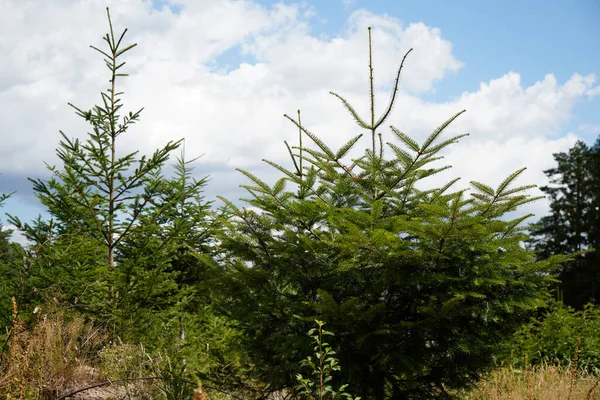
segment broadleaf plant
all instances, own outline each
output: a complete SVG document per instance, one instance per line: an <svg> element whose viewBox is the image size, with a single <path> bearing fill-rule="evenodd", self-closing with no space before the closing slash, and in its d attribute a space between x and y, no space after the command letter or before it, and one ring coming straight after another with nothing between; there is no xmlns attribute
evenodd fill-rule
<svg viewBox="0 0 600 400"><path fill-rule="evenodd" d="M301 365L311 371L311 377L305 377L299 373L295 376L298 383L297 389L300 396L312 400L334 400L339 399L360 400L360 397L355 398L350 394L345 391L348 384L341 385L336 391L331 384L332 373L336 371L340 371L341 367L335 355L336 353L325 340L325 336L334 336L333 332L328 331L323 328L325 323L317 320L316 323L317 327L308 331L308 336L312 338L314 345L314 354L302 360Z"/></svg>

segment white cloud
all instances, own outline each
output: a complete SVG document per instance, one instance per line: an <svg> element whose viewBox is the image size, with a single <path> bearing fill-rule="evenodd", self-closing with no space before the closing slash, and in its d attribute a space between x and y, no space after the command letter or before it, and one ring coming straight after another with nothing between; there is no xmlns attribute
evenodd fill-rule
<svg viewBox="0 0 600 400"><path fill-rule="evenodd" d="M218 176L220 181L212 183L223 195L235 195L241 178L232 170L236 167L258 170L262 157L278 161L287 158L283 140L295 141L297 130L282 115L301 108L304 124L335 147L360 131L343 108L327 91L333 90L347 98L363 116L368 110L367 26L372 26L378 113L384 109L398 64L409 47L415 48L404 67L400 93L389 123L421 140L452 114L464 108L469 111L447 130L449 134L467 131L473 134L447 152L447 161L456 166L450 175L494 183L521 166L530 167L524 180L544 183L542 170L551 166L553 152L566 150L576 139L575 135L562 136L562 125L570 120L575 103L582 98L600 95L594 76L573 75L567 82L559 82L552 74L525 88L514 71L481 83L480 88L445 103L427 103L418 96L435 90L436 83L465 66L454 56L451 43L442 37L440 30L421 23L405 25L395 18L359 10L352 13L343 32L336 36L315 36L310 29L310 18L318 18L311 6L278 4L268 8L251 1L170 1L182 7L179 13L167 7L153 10L148 0L64 0L49 2L14 0L0 2L0 131L3 141L0 169L3 173L36 176L44 172L43 160L52 162L60 128L68 135L83 138L88 127L72 113L67 101L87 109L99 100L98 92L106 88L107 72L99 57L87 45L102 46L101 35L106 31L105 4L110 5L116 31L129 27L128 40L140 43L127 58L126 70L132 75L124 80L126 110L146 107L141 120L122 140L123 151L139 148L146 154L168 141L185 137L188 155L206 154L199 162L198 173ZM224 69L221 61L235 54L245 61ZM536 210L543 213L546 204L539 204ZM388 128L381 131L391 140ZM204 169L202 165L215 167L213 171Z"/></svg>
<svg viewBox="0 0 600 400"><path fill-rule="evenodd" d="M2 231L12 230L11 234L10 241L21 245L25 245L29 243L26 237L13 225L2 225L1 227Z"/></svg>

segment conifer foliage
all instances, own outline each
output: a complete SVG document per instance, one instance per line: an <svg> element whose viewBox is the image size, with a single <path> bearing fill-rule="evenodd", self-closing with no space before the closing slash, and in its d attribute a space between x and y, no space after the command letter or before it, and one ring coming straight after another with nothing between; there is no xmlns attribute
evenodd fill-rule
<svg viewBox="0 0 600 400"><path fill-rule="evenodd" d="M438 188L424 189L425 179L450 167L437 164L443 150L465 136L443 137L444 130L465 111L452 115L420 143L393 126L390 134L382 130L394 104L406 55L398 69L390 100L381 115L376 113L371 45L371 32L369 28L370 111L365 119L343 96L332 92L366 133L352 138L335 150L297 118L286 116L299 130L299 145L286 145L290 154L289 167L267 160L282 176L273 186L248 171L240 170L250 181L246 186L250 208L241 208L225 199L223 223L226 227L219 246L227 273L224 299L231 316L239 321L258 367L274 387L292 387L295 365L311 350L303 335L315 319L325 321L335 334L343 383L349 383L348 391L367 399L446 398L448 389L471 385L492 363L496 344L511 336L533 309L543 304L543 291L550 278L545 272L564 259L560 256L540 262L519 244L526 238L521 224L528 216L510 220L507 214L536 199L527 193L534 185L518 186L515 182L524 169L516 171L494 187L471 181L472 193L454 188L458 178Z"/></svg>
<svg viewBox="0 0 600 400"><path fill-rule="evenodd" d="M62 170L52 166L47 167L54 175L49 181L38 179L32 180L36 194L53 215L62 221L74 224L69 230L81 229L106 248L106 259L110 268L115 268L115 251L118 245L134 227L140 214L157 191L157 180L152 179L167 160L171 152L179 146L179 142L169 142L150 157L141 156L138 160L136 151L120 157L117 152L117 141L138 120L143 109L128 113L121 119L120 111L122 107L121 94L117 86L117 79L128 75L120 71L125 65L120 58L137 44L122 45L127 29L118 37L114 35L110 14L107 9L110 32L103 38L109 49L103 50L94 46L90 46L104 57L104 61L110 73L110 87L101 94L102 103L89 110L83 110L71 104L79 116L90 123L92 130L85 142L75 139L71 139L61 132L62 138L56 153L63 164Z"/></svg>
<svg viewBox="0 0 600 400"><path fill-rule="evenodd" d="M24 223L14 216L9 219L30 241L24 248L8 242L9 233L0 234L0 270L5 278L0 287L0 304L15 311L0 315L6 327L5 349L18 319L34 315L40 302L48 298L55 304L69 303L67 309L100 322L103 330L117 346L106 345L96 359L115 353L115 360L127 360L118 352L140 342L144 360L155 361L145 350L167 361L159 376L142 376L151 380L162 379L166 398L179 398L199 379L228 394L230 389L247 398L263 398L282 388L291 397L386 399L450 398L459 389L472 385L493 363L500 344L517 331L537 307L544 305L553 270L572 259L553 249L540 259L521 244L528 240L524 223L530 215L512 218L513 212L536 199L528 193L535 186L515 184L524 169L517 170L495 185L471 181L471 191L457 187L458 178L433 189L426 179L451 167L441 164L444 150L467 135L447 136L445 131L465 110L451 116L420 142L396 127L385 128L396 100L408 51L399 65L389 101L381 111L376 106L371 36L369 28L369 108L366 117L341 95L332 92L364 133L350 138L340 148L333 148L297 116L284 115L298 131L298 144L285 143L290 158L287 164L265 160L280 177L272 184L246 170L238 170L247 178L245 208L226 198L218 213L202 194L208 178L194 179L184 151L174 164L174 177L165 176L165 163L182 142L169 142L149 156L121 152L119 139L140 119L141 111L123 113L118 81L124 76L122 56L135 46L122 44L126 31L116 36L108 13L109 32L104 38L106 49L91 47L102 55L110 73L108 89L101 93L101 103L89 110L72 106L92 127L85 140L72 139L63 133L57 151L61 166L49 166L50 179L31 179L34 191L52 218ZM576 244L574 251L598 239L598 229L561 235L554 243ZM579 214L568 200L555 209L557 218ZM597 202L583 214L598 219ZM598 143L594 155L593 171L600 171ZM304 334L318 321L312 340ZM171 397L167 388L178 388ZM143 362L137 372L146 373ZM600 188L596 179L589 187Z"/></svg>
<svg viewBox="0 0 600 400"><path fill-rule="evenodd" d="M188 164L182 158L176 166L177 175L173 179L163 176L163 169L172 152L180 146L181 141L169 142L149 156L138 155L138 150L125 154L119 146L120 140L139 119L142 111L123 112L122 95L118 84L120 79L128 75L122 71L126 64L121 58L137 44L125 45L124 40L127 30L116 36L107 8L109 31L103 38L106 48L90 47L102 56L109 73L109 86L101 95L101 103L88 110L72 105L77 115L89 123L91 129L85 140L70 138L64 133L56 151L62 166L47 166L52 175L49 179L30 179L35 193L52 218L49 222L40 218L32 223L24 223L12 216L10 221L22 230L31 243L29 263L34 266L25 278L29 292L58 285L66 299L115 322L114 327L123 332L123 321L128 320L134 325L136 319L144 315L140 308L147 310L163 306L163 296L175 293L181 282L181 272L173 269L171 263L175 257L183 257L172 248L176 239L181 247L190 242L182 239L187 233L207 231L209 204L200 196L207 179L197 181L190 178ZM176 296L169 298L169 304L177 303L180 298ZM204 241L196 241L195 246L202 246ZM154 304L148 300L155 296Z"/></svg>
<svg viewBox="0 0 600 400"><path fill-rule="evenodd" d="M531 244L541 258L556 254L572 253L596 249L596 251L581 255L559 270L560 285L556 286L559 290L558 296L568 305L581 310L587 302L600 303L600 275L598 271L600 264L600 256L598 252L600 245L600 136L592 147L579 140L569 151L553 154L556 167L543 171L550 179L550 184L540 188L550 199L550 214L541 218L532 232Z"/></svg>

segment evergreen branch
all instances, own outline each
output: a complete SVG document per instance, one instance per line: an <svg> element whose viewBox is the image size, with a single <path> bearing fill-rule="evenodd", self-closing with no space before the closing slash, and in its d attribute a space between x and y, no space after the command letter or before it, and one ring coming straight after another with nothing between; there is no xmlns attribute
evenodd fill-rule
<svg viewBox="0 0 600 400"><path fill-rule="evenodd" d="M434 199L436 199L440 197L444 192L452 186L458 181L461 179L459 178L455 178L446 184L442 187L436 190L434 194Z"/></svg>
<svg viewBox="0 0 600 400"><path fill-rule="evenodd" d="M519 196L515 198L503 205L503 206L505 210L501 213L503 214L507 212L512 211L518 207L543 199L545 199L545 196L541 196L531 197L527 196Z"/></svg>
<svg viewBox="0 0 600 400"><path fill-rule="evenodd" d="M501 199L505 197L504 191L522 172L526 170L526 168L521 169L516 171L511 174L505 179L502 182L497 189L494 196L490 199L487 199L481 196L477 196L476 194L471 194L476 198L484 202L488 202L487 207L481 212L481 216L487 214L499 201L504 200L509 200L513 205L516 204L513 200L519 198L505 199ZM524 203L518 204L521 205L534 201L540 198L532 198ZM502 215L510 209L505 206L504 210L499 214ZM522 196L520 197L527 198L527 196Z"/></svg>
<svg viewBox="0 0 600 400"><path fill-rule="evenodd" d="M295 157L287 141L284 141L284 142L289 153L293 163L298 175L301 176L302 176L302 172L297 163L296 162ZM263 161L265 161L264 159ZM267 160L266 162L268 162Z"/></svg>
<svg viewBox="0 0 600 400"><path fill-rule="evenodd" d="M330 161L327 154L320 152L319 151L307 148L302 149L316 159L312 160L304 155L300 157L299 158L307 161L314 165L316 161L320 161L324 160L326 161ZM298 147L294 146L291 148L295 149L299 149Z"/></svg>
<svg viewBox="0 0 600 400"><path fill-rule="evenodd" d="M98 230L104 239L108 242L109 238L108 232L105 231L102 221L98 217L98 216L93 207L88 200L85 192L76 182L72 182L72 184L79 193L82 203L79 203L87 208L96 224Z"/></svg>
<svg viewBox="0 0 600 400"><path fill-rule="evenodd" d="M438 266L441 259L441 254L442 254L446 239L455 227L456 220L457 218L457 214L461 206L461 201L464 191L458 191L454 196L451 206L451 213L449 217L450 221L448 228L441 238L440 243L438 250L438 257L436 263L436 267Z"/></svg>
<svg viewBox="0 0 600 400"><path fill-rule="evenodd" d="M142 204L136 204L137 207L134 210L131 216L129 221L125 227L120 234L118 234L116 239L113 239L112 246L114 249L120 243L123 238L127 236L135 222L138 220L139 216L151 198L153 196L151 195L142 196L143 200ZM177 199L172 200L177 202Z"/></svg>
<svg viewBox="0 0 600 400"><path fill-rule="evenodd" d="M392 148L398 159L400 159L401 163L405 166L409 165L414 161L413 159L408 152L403 149L400 148L394 144L388 142L387 145Z"/></svg>
<svg viewBox="0 0 600 400"><path fill-rule="evenodd" d="M461 179L459 178L455 178L440 188L429 191L429 192L426 196L430 193L432 197L428 198L428 203L424 204L433 204L437 202L441 202L446 201L441 197L448 198L453 196L457 193L453 193L448 195L444 195L445 192L458 181ZM416 215L422 215L423 213L421 212ZM422 204L418 206L422 208Z"/></svg>
<svg viewBox="0 0 600 400"><path fill-rule="evenodd" d="M413 175L409 180L402 194L403 196L402 200L401 201L401 206L400 208L403 212L405 208L408 201L408 197L413 188L413 186L417 178Z"/></svg>
<svg viewBox="0 0 600 400"><path fill-rule="evenodd" d="M277 182L275 188L271 188L264 182L254 175L244 170L237 168L236 170L243 174L258 185L257 189L263 193L268 195L274 199L278 203L281 208L287 209L288 207L277 195ZM261 198L252 192L252 188L244 185L240 186L251 192L255 196L258 201Z"/></svg>
<svg viewBox="0 0 600 400"><path fill-rule="evenodd" d="M482 194L478 193L471 193L471 196L484 203L488 203L492 201L494 198L487 195Z"/></svg>
<svg viewBox="0 0 600 400"><path fill-rule="evenodd" d="M111 56L107 54L107 53L100 49L92 45L90 45L90 49L91 48L97 51L109 59L111 58Z"/></svg>
<svg viewBox="0 0 600 400"><path fill-rule="evenodd" d="M127 51L137 46L136 42L119 51L115 53L115 58L118 57ZM125 34L127 30L128 29L125 29L119 41L122 39ZM126 63L124 61L123 63L116 67L115 69L118 69ZM127 76L125 75L119 75L122 76Z"/></svg>
<svg viewBox="0 0 600 400"><path fill-rule="evenodd" d="M278 164L268 160L264 159L262 159L262 161L268 164L277 169L283 173L287 176L294 182L298 183L298 177L297 175Z"/></svg>
<svg viewBox="0 0 600 400"><path fill-rule="evenodd" d="M116 51L114 34L113 27L110 15L109 7L106 7L108 21L109 23L109 27L110 37L108 33L105 37L105 41L106 40L109 46L109 47L113 53Z"/></svg>
<svg viewBox="0 0 600 400"><path fill-rule="evenodd" d="M424 159L419 159L423 155L420 151L410 164L399 177L396 178L393 183L389 186L389 190L392 190L406 178L414 169L418 169L427 164L438 160L444 157L433 157L429 156ZM431 171L425 173L418 177L418 180L435 174L452 167L450 166L446 166L440 168L429 170ZM382 193L375 197L379 199L385 194ZM412 176L415 177L415 175Z"/></svg>
<svg viewBox="0 0 600 400"><path fill-rule="evenodd" d="M344 106L350 113L358 124L365 129L371 129L371 127L360 118L357 113L351 105L342 97L336 93L335 92L331 92L329 93L341 100Z"/></svg>
<svg viewBox="0 0 600 400"><path fill-rule="evenodd" d="M504 190L523 172L528 168L524 167L514 172L507 177L499 186L496 192L498 196L503 196L504 194Z"/></svg>
<svg viewBox="0 0 600 400"><path fill-rule="evenodd" d="M72 168L78 166L76 162L72 158L77 156L77 160L83 162L87 168L87 172L95 177L100 176L96 169L90 162L90 158L86 157L81 151L79 147L79 142L76 138L74 142L66 136L63 131L59 131L63 138L58 145L60 146L57 152L58 157L62 160L68 168ZM108 191L104 188L96 181L85 174L78 174L85 180L87 184L95 187L102 192L108 194ZM66 148L66 151L61 150L60 147ZM101 168L100 172L102 172Z"/></svg>
<svg viewBox="0 0 600 400"><path fill-rule="evenodd" d="M327 203L320 193L317 192L313 187L316 180L317 171L312 166L311 168L306 176L306 180L304 180L304 184L303 188L308 191L315 196L320 199L323 203Z"/></svg>
<svg viewBox="0 0 600 400"><path fill-rule="evenodd" d="M439 204L425 203L421 203L423 204L417 204L417 205L420 209L425 211L430 214L434 214L439 216L443 218L448 218L448 210L446 206Z"/></svg>
<svg viewBox="0 0 600 400"><path fill-rule="evenodd" d="M510 222L505 232L501 235L500 239L505 239L509 234L513 232L516 227L525 220L535 215L530 213L522 216Z"/></svg>
<svg viewBox="0 0 600 400"><path fill-rule="evenodd" d="M514 188L503 192L502 197L508 196L527 190L532 189L537 187L537 185L533 184L531 185L526 185Z"/></svg>
<svg viewBox="0 0 600 400"><path fill-rule="evenodd" d="M420 170L421 174L419 175L419 179L423 179L439 173L448 169L452 168L452 166L450 165L445 165L442 167L436 168L432 168L425 170Z"/></svg>
<svg viewBox="0 0 600 400"><path fill-rule="evenodd" d="M115 46L115 49L118 49L121 43L121 42L125 35L128 30L129 29L125 28L120 37ZM118 53L117 56L119 55Z"/></svg>
<svg viewBox="0 0 600 400"><path fill-rule="evenodd" d="M359 134L350 140L339 149L335 156L335 160L338 160L345 156L346 154L356 143L363 135L364 134Z"/></svg>
<svg viewBox="0 0 600 400"><path fill-rule="evenodd" d="M168 159L171 152L179 147L183 140L179 140L175 142L169 141L164 148L158 150L153 154L151 159L147 161L143 157L140 161L139 166L131 176L120 184L114 187L113 190L116 194L113 199L116 200L122 195L132 189L139 186L140 183L148 173L165 163ZM125 158L133 157L137 152L137 151L126 156ZM120 165L119 159L113 164L116 166Z"/></svg>
<svg viewBox="0 0 600 400"><path fill-rule="evenodd" d="M396 128L392 126L390 128L395 135L410 148L414 151L418 153L420 152L420 147L416 141L415 141L407 135L400 131Z"/></svg>
<svg viewBox="0 0 600 400"><path fill-rule="evenodd" d="M225 203L228 208L232 210L235 215L243 219L243 212L236 206L230 201L223 197L218 195L217 198L218 198Z"/></svg>
<svg viewBox="0 0 600 400"><path fill-rule="evenodd" d="M260 187L265 194L270 194L271 192L271 188L263 181L251 173L239 168L235 169L240 172Z"/></svg>
<svg viewBox="0 0 600 400"><path fill-rule="evenodd" d="M434 154L451 144L458 143L458 140L469 135L470 134L466 133L464 134L458 135L450 139L446 140L441 143L434 146L426 151L424 151L424 154Z"/></svg>
<svg viewBox="0 0 600 400"><path fill-rule="evenodd" d="M487 185L475 181L471 181L470 183L473 187L491 197L495 196L495 192L494 189Z"/></svg>
<svg viewBox="0 0 600 400"><path fill-rule="evenodd" d="M437 138L444 130L448 126L457 118L467 110L462 110L454 115L439 126L434 131L425 141L420 149L423 153L427 152L428 148Z"/></svg>
<svg viewBox="0 0 600 400"><path fill-rule="evenodd" d="M394 85L391 97L387 108L383 115L382 115L374 125L373 128L376 129L386 120L392 109L395 102L395 98L398 90L399 85L399 81L402 69L405 61L407 57L413 50L411 47L405 54L397 71Z"/></svg>
<svg viewBox="0 0 600 400"><path fill-rule="evenodd" d="M335 160L335 155L327 145L315 135L307 130L307 129L303 127L296 121L290 117L286 114L283 115L291 121L309 137L331 160Z"/></svg>
<svg viewBox="0 0 600 400"><path fill-rule="evenodd" d="M275 184L272 191L273 195L276 196L280 193L285 189L285 178L280 178Z"/></svg>
<svg viewBox="0 0 600 400"><path fill-rule="evenodd" d="M407 177L409 172L412 172L412 168L413 168L418 159L419 155L413 160L413 161L404 171L399 177L397 177L395 181L390 185L388 190L391 191L395 189L397 185L401 182ZM376 201L384 196L384 193L382 193L377 196Z"/></svg>

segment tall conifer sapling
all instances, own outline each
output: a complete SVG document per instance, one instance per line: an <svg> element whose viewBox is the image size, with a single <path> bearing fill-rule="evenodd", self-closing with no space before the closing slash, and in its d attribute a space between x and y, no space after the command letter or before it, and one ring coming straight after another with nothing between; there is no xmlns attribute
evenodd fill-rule
<svg viewBox="0 0 600 400"><path fill-rule="evenodd" d="M379 129L391 115L405 58L398 69L389 103L378 119L376 114L371 43L369 39L370 113L364 119L346 99L334 93L360 127L369 133L368 144L358 158L349 156L362 140L359 134L335 151L300 121L286 116L314 146L288 146L293 171L275 162L264 160L283 175L273 186L247 171L239 170L249 179L247 203L258 211L239 207L225 199L225 212L234 218L223 220L225 230L220 248L228 269L229 307L243 329L257 367L275 388L292 387L296 364L310 351L303 334L315 318L326 322L337 335L336 345L342 369L339 383L350 383L353 392L366 399L446 398L449 389L470 386L492 363L497 344L512 334L536 307L542 305L546 286L551 277L545 272L566 258L560 256L540 262L519 244L526 238L521 225L528 215L510 220L506 214L536 199L526 192L534 186L512 186L523 169L510 175L495 189L483 183L471 182L474 193L469 197L463 189L451 191L458 178L438 188L424 189L423 180L450 167L432 164L442 158L440 152L466 135L442 138L443 131L464 112L456 113L432 132L421 144L395 127L391 127L393 141L385 141Z"/></svg>
<svg viewBox="0 0 600 400"><path fill-rule="evenodd" d="M11 217L11 221L31 239L40 243L40 229L52 240L43 242L48 245L58 236L65 234L89 237L104 249L104 260L110 273L118 267L118 247L137 225L141 213L152 207L151 200L158 192L161 182L157 177L172 151L180 146L180 141L171 141L150 156L138 156L138 151L119 156L118 139L128 131L131 126L137 122L143 109L121 115L122 104L121 97L123 93L117 88L119 79L128 75L121 71L126 63L121 60L124 54L134 48L137 44L125 45L123 41L127 28L118 36L114 34L110 13L107 7L109 31L103 38L107 48L90 47L104 57L104 62L109 71L109 86L101 95L101 103L86 111L69 103L75 110L77 115L89 122L91 129L85 141L70 138L61 131L62 138L56 152L63 166L47 166L53 175L49 180L31 179L36 195L47 208L53 220L48 224L39 220L32 225L22 223L17 217ZM110 290L111 295L118 295L112 286Z"/></svg>

